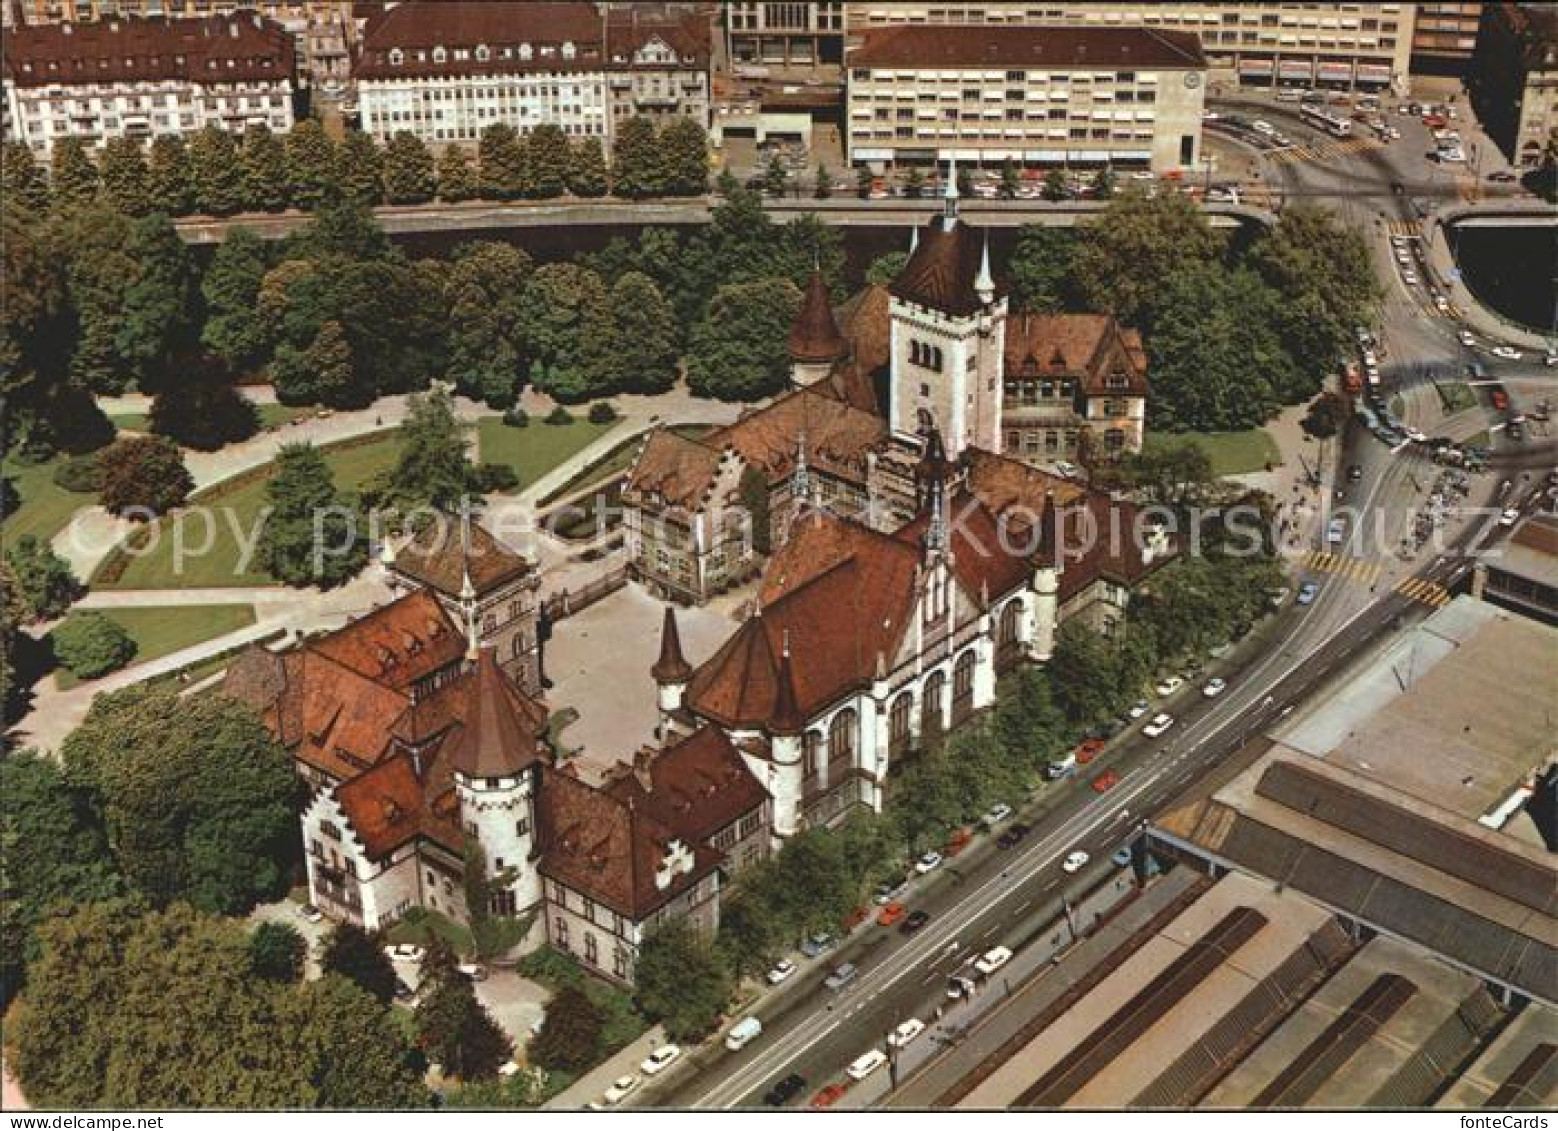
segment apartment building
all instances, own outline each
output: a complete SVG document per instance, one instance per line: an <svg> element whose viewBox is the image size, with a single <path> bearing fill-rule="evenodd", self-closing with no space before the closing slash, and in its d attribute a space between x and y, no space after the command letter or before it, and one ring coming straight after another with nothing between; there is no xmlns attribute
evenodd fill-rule
<svg viewBox="0 0 1558 1131"><path fill-rule="evenodd" d="M1413 74L1465 74L1474 55L1484 3L1479 2L1425 2L1417 4L1411 58L1411 69Z"/></svg>
<svg viewBox="0 0 1558 1131"><path fill-rule="evenodd" d="M813 70L840 65L844 55L844 3L840 0L761 2L757 0L739 0L722 5L727 63L739 74L760 74L771 69L792 70Z"/></svg>
<svg viewBox="0 0 1558 1131"><path fill-rule="evenodd" d="M342 83L348 78L356 28L349 0L4 0L0 7L5 27L61 23L78 23L129 16L187 18L228 15L241 10L255 12L279 24L294 37L300 75L315 83Z"/></svg>
<svg viewBox="0 0 1558 1131"><path fill-rule="evenodd" d="M417 0L395 6L367 24L355 73L362 129L382 141L405 129L432 145L476 142L486 127L503 121L524 134L542 124L556 124L571 138L598 138L609 151L616 122L632 114L683 115L708 125L710 89L707 25L696 17L669 13L659 20L635 18L630 10L610 15L592 3L430 2Z"/></svg>
<svg viewBox="0 0 1558 1131"><path fill-rule="evenodd" d="M3 69L6 139L23 141L45 158L57 140L72 136L98 148L110 137L148 138L161 133L191 134L210 124L237 134L260 124L282 133L293 125L296 57L293 40L279 25L255 13L192 19L133 17L15 27L8 32Z"/></svg>
<svg viewBox="0 0 1558 1131"><path fill-rule="evenodd" d="M851 162L875 167L903 164L933 166L954 160L986 163L1140 165L1157 172L1194 167L1199 157L1207 62L1197 39L1187 33L1140 28L905 26L868 30L848 56L846 151Z"/></svg>
<svg viewBox="0 0 1558 1131"><path fill-rule="evenodd" d="M1549 160L1558 160L1558 10L1539 4L1487 3L1469 83L1474 106L1486 132L1513 164L1524 170L1536 169Z"/></svg>
<svg viewBox="0 0 1558 1131"><path fill-rule="evenodd" d="M1190 32L1199 36L1214 77L1254 85L1319 83L1331 86L1403 86L1408 74L1414 34L1414 5L1410 3L1180 3L1164 4L1087 2L1038 4L1029 2L939 3L851 0L845 6L846 33L852 46L866 30L902 25L981 24L1142 27Z"/></svg>

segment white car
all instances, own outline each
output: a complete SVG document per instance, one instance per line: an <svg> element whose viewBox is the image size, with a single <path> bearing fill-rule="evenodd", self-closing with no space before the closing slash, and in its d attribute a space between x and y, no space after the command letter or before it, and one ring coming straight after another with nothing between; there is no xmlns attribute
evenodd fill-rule
<svg viewBox="0 0 1558 1131"><path fill-rule="evenodd" d="M1225 680L1219 677L1209 681L1202 687L1202 694L1208 698L1215 698L1225 690L1227 685Z"/></svg>
<svg viewBox="0 0 1558 1131"><path fill-rule="evenodd" d="M924 1032L926 1027L924 1022L916 1018L912 1018L895 1027L887 1042L895 1048L904 1048Z"/></svg>
<svg viewBox="0 0 1558 1131"><path fill-rule="evenodd" d="M641 1063L640 1068L644 1075L649 1076L656 1075L671 1065L680 1057L681 1053L679 1046L671 1043L655 1050Z"/></svg>
<svg viewBox="0 0 1558 1131"><path fill-rule="evenodd" d="M424 956L424 951L422 947L412 944L395 944L385 948L386 955L393 961L420 963Z"/></svg>
<svg viewBox="0 0 1558 1131"><path fill-rule="evenodd" d="M1144 716L1150 709L1149 703L1145 700L1139 700L1128 710L1128 717L1132 720L1138 719Z"/></svg>
<svg viewBox="0 0 1558 1131"><path fill-rule="evenodd" d="M1012 814L1011 807L1003 803L997 803L981 818L985 824L992 826L1008 819Z"/></svg>
<svg viewBox="0 0 1558 1131"><path fill-rule="evenodd" d="M974 963L974 968L982 975L987 977L993 974L1011 960L1013 953L1010 949L1004 946L998 946L986 952ZM1083 858L1077 867L1086 862L1086 853L1072 853L1073 856L1081 855ZM1067 867L1067 871L1075 871L1076 869Z"/></svg>
<svg viewBox="0 0 1558 1131"><path fill-rule="evenodd" d="M795 973L797 969L796 965L788 960L780 960L766 973L766 980L769 985L779 985Z"/></svg>
<svg viewBox="0 0 1558 1131"><path fill-rule="evenodd" d="M1491 349L1492 355L1508 360L1520 360L1523 356L1521 352L1509 346L1501 345Z"/></svg>
<svg viewBox="0 0 1558 1131"><path fill-rule="evenodd" d="M1065 873L1074 874L1087 864L1090 858L1085 851L1077 850L1069 854L1065 859L1062 866Z"/></svg>
<svg viewBox="0 0 1558 1131"><path fill-rule="evenodd" d="M1457 332L1457 337L1460 343L1466 347L1474 347L1476 344L1476 338L1468 331L1463 329Z"/></svg>
<svg viewBox="0 0 1558 1131"><path fill-rule="evenodd" d="M1167 696L1172 694L1182 686L1184 682L1180 676L1167 676L1157 684L1155 690L1159 696Z"/></svg>
<svg viewBox="0 0 1558 1131"><path fill-rule="evenodd" d="M1500 527L1512 527L1518 520L1520 516L1519 510L1515 508L1507 508L1502 513L1499 520Z"/></svg>
<svg viewBox="0 0 1558 1131"><path fill-rule="evenodd" d="M1419 277L1414 270L1409 269L1402 271L1402 277L1404 282L1409 285L1416 285L1419 281Z"/></svg>
<svg viewBox="0 0 1558 1131"><path fill-rule="evenodd" d="M858 1082L864 1079L872 1073L888 1063L887 1055L880 1048L873 1048L859 1057L846 1068L846 1074L853 1080Z"/></svg>
<svg viewBox="0 0 1558 1131"><path fill-rule="evenodd" d="M1159 737L1172 727L1175 721L1172 716L1166 713L1158 713L1143 729L1143 733L1146 737L1153 738Z"/></svg>
<svg viewBox="0 0 1558 1131"><path fill-rule="evenodd" d="M943 857L938 851L928 851L915 861L914 868L915 872L920 875L925 875L932 871L942 863Z"/></svg>
<svg viewBox="0 0 1558 1131"><path fill-rule="evenodd" d="M1269 123L1263 120L1256 120L1251 123L1251 128L1257 132L1269 136L1274 135L1276 131L1274 127Z"/></svg>
<svg viewBox="0 0 1558 1131"><path fill-rule="evenodd" d="M603 1102L609 1106L617 1105L624 1099L637 1087L639 1080L636 1075L626 1075L616 1079L603 1095Z"/></svg>
<svg viewBox="0 0 1558 1131"><path fill-rule="evenodd" d="M1371 349L1365 349L1362 356L1365 366L1377 366L1378 362L1377 354Z"/></svg>

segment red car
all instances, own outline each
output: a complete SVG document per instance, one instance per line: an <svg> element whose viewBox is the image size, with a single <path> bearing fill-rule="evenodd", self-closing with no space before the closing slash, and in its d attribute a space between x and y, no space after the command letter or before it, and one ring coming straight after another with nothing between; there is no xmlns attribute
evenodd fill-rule
<svg viewBox="0 0 1558 1131"><path fill-rule="evenodd" d="M863 907L858 907L842 922L842 927L845 933L852 931L866 921L869 917L870 913L868 909Z"/></svg>
<svg viewBox="0 0 1558 1131"><path fill-rule="evenodd" d="M1106 744L1104 739L1098 738L1090 738L1083 741L1076 750L1076 759L1079 764L1086 764L1092 761L1103 749Z"/></svg>
<svg viewBox="0 0 1558 1131"><path fill-rule="evenodd" d="M1509 406L1509 401L1506 393L1503 389L1492 389L1490 395L1492 404L1495 409L1501 411L1507 410Z"/></svg>
<svg viewBox="0 0 1558 1131"><path fill-rule="evenodd" d="M906 914L906 909L904 905L896 901L892 901L884 906L877 919L878 924L884 927L889 927L899 922Z"/></svg>
<svg viewBox="0 0 1558 1131"><path fill-rule="evenodd" d="M832 1084L825 1087L816 1094L810 1102L810 1107L814 1109L825 1109L830 1107L840 1099L847 1091L846 1087L841 1084Z"/></svg>
<svg viewBox="0 0 1558 1131"><path fill-rule="evenodd" d="M1104 793L1118 784L1121 779L1119 774L1111 768L1092 781L1091 786L1094 791Z"/></svg>

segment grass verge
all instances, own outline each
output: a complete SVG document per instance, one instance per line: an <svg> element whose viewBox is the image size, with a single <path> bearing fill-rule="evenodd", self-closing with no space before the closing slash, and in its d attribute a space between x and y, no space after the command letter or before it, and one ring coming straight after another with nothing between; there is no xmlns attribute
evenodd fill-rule
<svg viewBox="0 0 1558 1131"><path fill-rule="evenodd" d="M137 650L132 664L144 663L249 626L255 622L254 608L247 604L125 608L97 610L106 618L120 625L136 643ZM68 671L60 669L57 674L57 685L62 689L76 686L79 681Z"/></svg>

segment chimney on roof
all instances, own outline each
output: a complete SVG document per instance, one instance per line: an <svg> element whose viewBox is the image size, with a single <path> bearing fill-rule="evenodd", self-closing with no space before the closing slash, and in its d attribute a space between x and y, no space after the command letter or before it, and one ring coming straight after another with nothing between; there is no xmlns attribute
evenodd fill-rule
<svg viewBox="0 0 1558 1131"><path fill-rule="evenodd" d="M635 754L633 759L632 772L639 785L646 794L653 793L652 764L657 752L652 748L646 747L638 750Z"/></svg>

